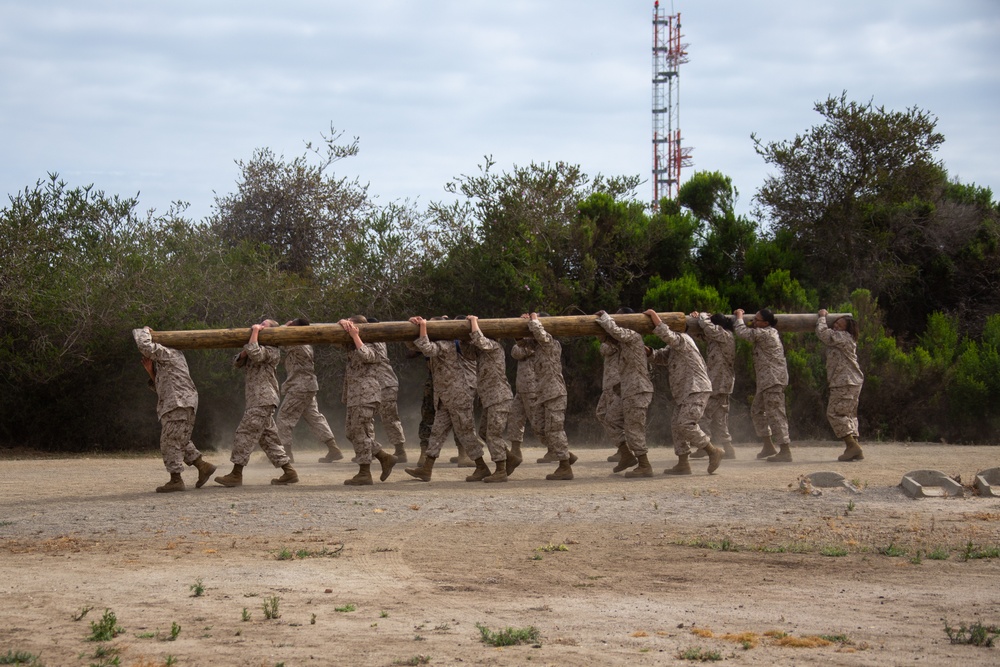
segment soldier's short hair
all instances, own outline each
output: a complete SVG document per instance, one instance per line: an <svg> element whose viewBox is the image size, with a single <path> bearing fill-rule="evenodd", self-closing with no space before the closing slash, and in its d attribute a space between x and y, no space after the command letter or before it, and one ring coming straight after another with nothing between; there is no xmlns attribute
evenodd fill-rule
<svg viewBox="0 0 1000 667"><path fill-rule="evenodd" d="M732 320L728 317L720 313L715 313L710 316L709 321L713 324L721 327L730 331L733 331L734 327Z"/></svg>
<svg viewBox="0 0 1000 667"><path fill-rule="evenodd" d="M776 318L774 314L770 309L764 308L759 311L761 318L768 323L771 327L776 327L777 322Z"/></svg>
<svg viewBox="0 0 1000 667"><path fill-rule="evenodd" d="M354 315L347 319L352 322L356 324L368 323L368 319L362 315Z"/></svg>
<svg viewBox="0 0 1000 667"><path fill-rule="evenodd" d="M304 317L298 317L289 322L289 326L310 326L310 322L308 318Z"/></svg>

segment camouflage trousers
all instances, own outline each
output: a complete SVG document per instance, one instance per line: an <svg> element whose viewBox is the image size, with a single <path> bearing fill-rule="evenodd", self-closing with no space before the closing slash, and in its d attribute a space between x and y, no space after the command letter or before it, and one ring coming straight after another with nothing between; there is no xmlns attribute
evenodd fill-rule
<svg viewBox="0 0 1000 667"><path fill-rule="evenodd" d="M752 403L750 413L757 437L771 436L775 445L786 444L790 442L784 392L786 388L782 385L776 385L766 389L757 391Z"/></svg>
<svg viewBox="0 0 1000 667"><path fill-rule="evenodd" d="M513 396L504 437L510 442L523 442L525 433L525 425L529 424L534 434L540 438L543 431L543 411L536 401L533 395L526 395L519 393Z"/></svg>
<svg viewBox="0 0 1000 667"><path fill-rule="evenodd" d="M389 444L394 448L405 445L405 437L398 411L398 388L390 387L382 390L378 413Z"/></svg>
<svg viewBox="0 0 1000 667"><path fill-rule="evenodd" d="M278 412L276 420L278 436L282 445L286 450L291 446L293 430L300 419L304 419L314 435L322 442L336 444L335 436L332 432L325 416L319 411L315 392L291 392L286 394Z"/></svg>
<svg viewBox="0 0 1000 667"><path fill-rule="evenodd" d="M543 432L539 435L548 450L560 461L567 460L570 456L567 436L565 430L565 413L567 405L567 396L560 396L548 400L540 404L543 422Z"/></svg>
<svg viewBox="0 0 1000 667"><path fill-rule="evenodd" d="M195 419L195 410L191 408L177 408L164 414L161 420L161 429L160 448L166 470L170 473L182 473L185 464L190 465L202 455L191 440Z"/></svg>
<svg viewBox="0 0 1000 667"><path fill-rule="evenodd" d="M485 425L485 433L484 437L492 462L506 461L509 443L504 437L509 418L511 399L483 408L481 419L481 427Z"/></svg>
<svg viewBox="0 0 1000 667"><path fill-rule="evenodd" d="M848 435L859 436L857 412L862 385L844 385L846 386L830 387L830 393L827 412L827 418L837 438L842 439Z"/></svg>
<svg viewBox="0 0 1000 667"><path fill-rule="evenodd" d="M730 394L713 394L712 394L707 403L702 421L703 429L710 433L713 444L722 446L731 445L732 441L728 423L730 407Z"/></svg>
<svg viewBox="0 0 1000 667"><path fill-rule="evenodd" d="M475 459L482 457L485 444L476 433L474 419L474 400L470 394L469 400L457 402L452 404L439 401L435 407L435 415L426 455L434 458L438 457L448 435L454 430L456 440L461 443L470 458Z"/></svg>
<svg viewBox="0 0 1000 667"><path fill-rule="evenodd" d="M290 460L281 444L273 416L275 410L274 406L247 407L234 436L230 461L235 465L246 466L249 462L250 456L255 447L260 446L273 466L277 468L288 464Z"/></svg>
<svg viewBox="0 0 1000 667"><path fill-rule="evenodd" d="M671 430L675 454L679 456L689 454L694 449L702 449L712 442L698 424L704 415L705 408L710 396L710 392L701 392L691 394L683 398L682 402L675 404L671 420Z"/></svg>
<svg viewBox="0 0 1000 667"><path fill-rule="evenodd" d="M622 432L624 441L634 455L639 456L647 453L646 436L648 409L652 401L653 392L644 392L621 399L622 409L622 421L623 425Z"/></svg>
<svg viewBox="0 0 1000 667"><path fill-rule="evenodd" d="M351 443L360 465L370 464L374 456L381 450L381 445L375 440L375 415L378 409L378 404L373 403L347 407L346 424L346 436Z"/></svg>
<svg viewBox="0 0 1000 667"><path fill-rule="evenodd" d="M596 418L603 428L612 445L617 446L626 441L624 430L624 419L622 409L622 400L620 396L620 389L617 387L603 391L596 408Z"/></svg>

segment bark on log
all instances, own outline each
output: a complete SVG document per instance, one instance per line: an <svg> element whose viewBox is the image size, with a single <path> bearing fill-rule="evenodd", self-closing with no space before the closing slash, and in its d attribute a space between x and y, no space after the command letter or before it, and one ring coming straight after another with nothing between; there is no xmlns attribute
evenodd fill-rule
<svg viewBox="0 0 1000 667"><path fill-rule="evenodd" d="M250 328L176 331L153 331L152 342L177 349L211 349L240 348L249 340ZM277 346L298 345L349 344L352 340L338 323L291 327L270 327L260 331L258 338L259 344ZM415 340L418 334L418 326L407 321L358 324L361 339L366 342L399 342ZM563 337L593 336L604 332L593 315L538 318L552 336ZM479 319L479 327L487 337L498 339L530 336L526 318ZM427 321L428 337L433 340L462 339L468 337L470 328L468 321L456 320ZM817 318L815 314L778 314L777 329L782 332L814 332ZM645 334L652 333L653 326L646 314L632 314L612 315L618 325ZM694 320L683 313L659 313L661 318L673 331L685 332ZM845 314L828 314L827 319L829 324ZM745 323L752 325L753 313L744 315Z"/></svg>

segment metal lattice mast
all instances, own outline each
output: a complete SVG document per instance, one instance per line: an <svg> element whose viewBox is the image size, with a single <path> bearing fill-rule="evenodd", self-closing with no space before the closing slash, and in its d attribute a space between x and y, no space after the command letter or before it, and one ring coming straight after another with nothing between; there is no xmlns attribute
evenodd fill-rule
<svg viewBox="0 0 1000 667"><path fill-rule="evenodd" d="M653 124L653 203L655 207L663 197L675 198L679 188L681 168L691 166L691 149L682 147L679 120L679 65L688 62L686 44L681 43L680 14L665 16L657 0L654 4L653 31L653 98L652 102Z"/></svg>

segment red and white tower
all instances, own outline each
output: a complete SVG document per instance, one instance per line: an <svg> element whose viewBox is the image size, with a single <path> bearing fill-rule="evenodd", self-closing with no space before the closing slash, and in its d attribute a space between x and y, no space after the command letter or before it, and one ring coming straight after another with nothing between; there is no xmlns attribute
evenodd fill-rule
<svg viewBox="0 0 1000 667"><path fill-rule="evenodd" d="M679 123L679 65L688 62L687 45L681 43L681 31L680 14L665 16L658 0L654 4L653 31L653 98L652 103L653 125L653 205L657 206L662 197L676 198L680 183L681 168L692 166L691 149L680 146L682 138Z"/></svg>

